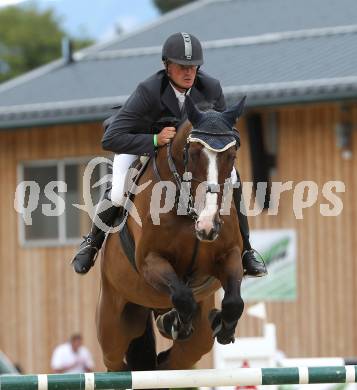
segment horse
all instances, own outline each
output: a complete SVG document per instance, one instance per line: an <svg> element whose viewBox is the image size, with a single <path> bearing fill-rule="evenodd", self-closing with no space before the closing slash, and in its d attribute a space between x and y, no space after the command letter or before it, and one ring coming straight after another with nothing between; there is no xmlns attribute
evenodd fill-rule
<svg viewBox="0 0 357 390"><path fill-rule="evenodd" d="M235 161L239 135L234 127L243 110L244 100L224 112L200 111L188 96L185 103L187 120L179 126L173 141L165 147L160 147L139 180L138 185L145 183L146 188L137 194L133 201L136 209L141 218L141 227L130 214L126 224L135 244L135 267L131 265L116 234L109 234L102 250L101 261L101 286L96 315L97 336L102 350L104 363L109 371L172 369L190 369L201 357L212 349L215 337L222 344L233 342L236 326L245 306L240 292L243 273L241 258L242 243L237 216L231 197L229 201L230 214L224 216L220 209L224 196L223 185L231 176ZM166 186L166 196L174 188L174 208L160 215L160 224L155 223L149 210L153 203L153 192L160 181ZM154 330L154 317L163 336L173 339L172 347L158 354L156 352ZM225 290L220 310L215 308L214 293L221 287ZM192 194L197 194L201 193L200 211ZM162 192L159 197L159 205L164 210ZM186 199L186 206L182 207L182 199Z"/></svg>

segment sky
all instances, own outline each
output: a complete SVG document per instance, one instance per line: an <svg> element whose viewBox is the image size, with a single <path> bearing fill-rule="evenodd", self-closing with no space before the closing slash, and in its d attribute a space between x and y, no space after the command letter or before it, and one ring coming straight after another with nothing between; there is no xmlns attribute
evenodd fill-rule
<svg viewBox="0 0 357 390"><path fill-rule="evenodd" d="M124 31L130 31L142 25L153 21L159 16L159 12L153 4L151 0L55 0L0 0L0 8L11 5L25 6L31 3L37 4L40 9L53 8L58 16L62 17L62 25L67 32L73 37L88 37L98 41L110 39L115 34L116 26L120 26Z"/></svg>

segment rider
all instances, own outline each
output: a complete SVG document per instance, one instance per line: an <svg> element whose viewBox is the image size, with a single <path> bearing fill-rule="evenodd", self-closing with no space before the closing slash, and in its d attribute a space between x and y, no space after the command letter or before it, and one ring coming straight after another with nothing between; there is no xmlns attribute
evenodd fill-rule
<svg viewBox="0 0 357 390"><path fill-rule="evenodd" d="M140 84L121 109L108 121L102 143L103 148L114 152L112 191L107 191L98 206L91 231L81 244L79 251L72 261L76 272L84 274L93 266L97 254L100 249L105 238L105 233L96 226L96 219L100 219L108 226L112 226L118 214L118 207L123 205L124 193L124 178L129 167L137 156L153 156L156 148L163 146L170 142L175 135L175 127L166 126L157 134L153 134L153 127L162 117L173 116L180 119L185 118L184 105L185 95L189 94L192 99L198 106L219 111L225 111L226 105L220 82L201 71L200 67L203 63L203 55L200 41L193 34L181 33L176 33L167 38L162 49L162 60L165 67ZM267 273L264 263L257 261L249 241L249 229L247 217L240 212L240 207L237 207L239 224L243 242L242 263L247 275L254 276L262 276ZM233 191L234 203L238 206L241 196L241 186ZM112 202L108 209L108 201Z"/></svg>

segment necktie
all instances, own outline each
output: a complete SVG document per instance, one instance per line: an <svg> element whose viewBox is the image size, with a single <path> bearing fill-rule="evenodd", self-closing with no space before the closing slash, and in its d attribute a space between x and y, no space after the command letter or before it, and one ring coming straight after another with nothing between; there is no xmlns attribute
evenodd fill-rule
<svg viewBox="0 0 357 390"><path fill-rule="evenodd" d="M178 98L179 106L181 111L182 111L184 104L185 100L185 96L186 97L184 93L180 93L182 94L179 94L177 98Z"/></svg>
<svg viewBox="0 0 357 390"><path fill-rule="evenodd" d="M185 101L186 95L185 94L181 94L178 96L178 100L181 113L181 118L184 118L186 115L185 105Z"/></svg>

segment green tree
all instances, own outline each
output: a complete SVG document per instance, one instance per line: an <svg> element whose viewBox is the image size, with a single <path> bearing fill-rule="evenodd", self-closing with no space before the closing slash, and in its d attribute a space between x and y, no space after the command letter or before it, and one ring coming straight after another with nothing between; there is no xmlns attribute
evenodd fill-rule
<svg viewBox="0 0 357 390"><path fill-rule="evenodd" d="M154 4L159 10L161 13L165 13L174 9L195 1L197 0L153 0Z"/></svg>
<svg viewBox="0 0 357 390"><path fill-rule="evenodd" d="M0 82L4 81L45 64L61 56L61 40L66 34L61 25L61 20L55 15L54 11L50 9L43 11L38 10L33 4L31 7L6 7L0 10ZM74 49L78 49L84 47L92 43L91 39L73 40Z"/></svg>

